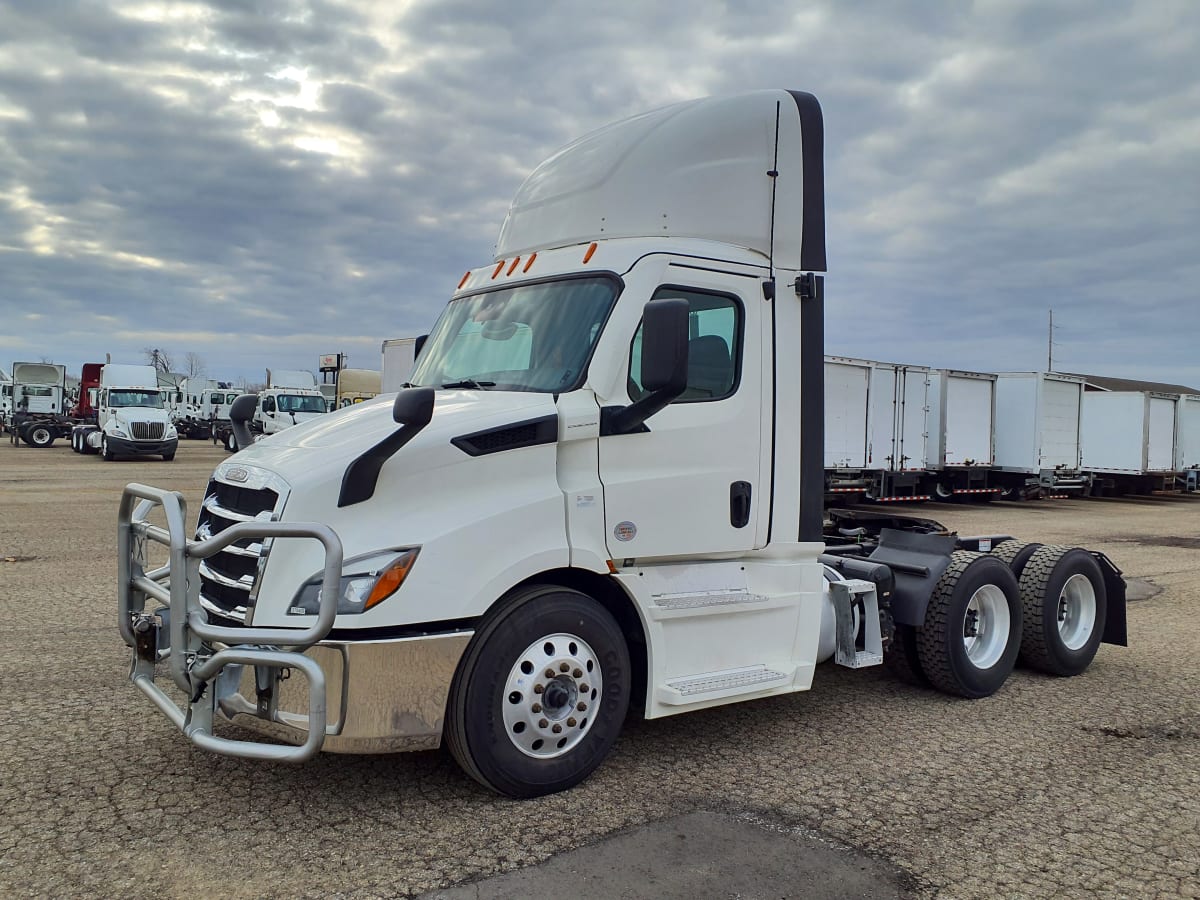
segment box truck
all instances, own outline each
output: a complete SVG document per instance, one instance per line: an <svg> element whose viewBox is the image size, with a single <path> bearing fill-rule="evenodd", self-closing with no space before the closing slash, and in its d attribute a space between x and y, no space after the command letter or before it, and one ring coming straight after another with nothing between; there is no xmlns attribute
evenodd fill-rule
<svg viewBox="0 0 1200 900"><path fill-rule="evenodd" d="M392 393L400 390L407 381L412 370L418 350L418 338L413 337L384 340L382 344L382 376L380 393Z"/></svg>
<svg viewBox="0 0 1200 900"><path fill-rule="evenodd" d="M1102 553L987 537L959 537L926 520L839 515L823 523L823 300L825 257L821 110L812 94L776 90L678 104L617 123L581 139L543 162L516 193L491 260L462 276L401 392L317 418L264 441L248 443L249 396L234 402L233 422L244 448L216 468L190 539L179 493L134 483L125 489L118 519L118 628L132 655L131 681L193 744L220 754L297 762L318 752L382 752L447 746L466 773L497 792L524 798L570 788L603 763L628 713L654 718L810 689L823 660L855 669L885 663L952 695L981 698L1001 688L1017 660L1063 676L1086 670L1102 640L1124 643L1124 582ZM219 722L235 721L274 740L246 741ZM146 559L153 543L170 548L165 566Z"/></svg>

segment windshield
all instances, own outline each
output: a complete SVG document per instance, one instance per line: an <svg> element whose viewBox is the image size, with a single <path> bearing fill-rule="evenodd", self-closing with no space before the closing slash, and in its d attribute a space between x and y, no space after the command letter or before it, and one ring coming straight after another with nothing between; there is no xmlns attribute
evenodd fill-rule
<svg viewBox="0 0 1200 900"><path fill-rule="evenodd" d="M409 381L415 385L477 387L519 391L558 392L578 387L596 342L618 293L619 282L606 275L513 287L452 300L435 325Z"/></svg>
<svg viewBox="0 0 1200 900"><path fill-rule="evenodd" d="M109 406L114 408L127 407L136 407L163 408L163 399L159 391L141 390L111 390L109 396Z"/></svg>
<svg viewBox="0 0 1200 900"><path fill-rule="evenodd" d="M320 396L310 396L281 394L277 398L277 406L279 411L287 413L325 413L327 408L326 400Z"/></svg>

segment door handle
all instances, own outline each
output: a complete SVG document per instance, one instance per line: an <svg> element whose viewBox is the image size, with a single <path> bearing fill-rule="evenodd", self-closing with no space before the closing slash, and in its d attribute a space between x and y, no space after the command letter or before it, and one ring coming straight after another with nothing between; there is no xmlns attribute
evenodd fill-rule
<svg viewBox="0 0 1200 900"><path fill-rule="evenodd" d="M750 519L752 487L750 483L745 481L738 481L731 484L730 491L730 523L735 528L742 528L746 526Z"/></svg>

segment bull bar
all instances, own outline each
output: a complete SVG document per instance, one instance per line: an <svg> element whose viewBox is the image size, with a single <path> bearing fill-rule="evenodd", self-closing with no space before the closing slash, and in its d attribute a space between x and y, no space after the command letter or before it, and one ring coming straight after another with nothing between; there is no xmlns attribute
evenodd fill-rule
<svg viewBox="0 0 1200 900"><path fill-rule="evenodd" d="M325 676L319 664L302 652L327 636L335 621L343 554L341 542L332 528L318 523L240 522L205 540L188 540L186 502L181 493L133 483L123 491L118 520L118 626L122 638L132 651L130 679L197 747L219 754L251 759L298 762L309 759L322 747L327 731ZM211 624L199 600L199 563L237 541L252 538L312 538L323 544L325 557L317 619L306 628L228 627ZM308 686L308 729L305 741L297 746L231 739L216 735L212 729L223 669L229 666L254 666L258 682L273 686L293 668L303 672ZM165 660L172 680L188 699L185 709L155 683L156 664ZM147 540L168 547L168 563L147 571ZM155 507L161 507L166 519L166 529L146 521ZM156 600L161 606L147 614L146 599Z"/></svg>

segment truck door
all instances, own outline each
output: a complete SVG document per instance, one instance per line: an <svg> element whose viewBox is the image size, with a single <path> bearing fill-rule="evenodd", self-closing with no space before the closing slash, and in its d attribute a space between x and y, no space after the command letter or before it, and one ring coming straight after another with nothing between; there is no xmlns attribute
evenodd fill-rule
<svg viewBox="0 0 1200 900"><path fill-rule="evenodd" d="M604 488L606 539L611 558L692 557L749 550L765 544L770 512L770 486L763 457L770 459L770 439L764 441L763 381L761 293L758 279L688 268L666 267L663 283L644 299L683 298L690 306L688 388L678 399L647 421L648 432L605 436L599 440L599 475ZM640 381L640 324L630 346L627 387L631 401L642 396Z"/></svg>

